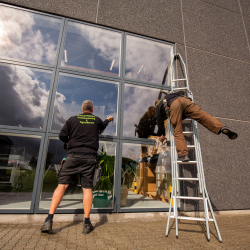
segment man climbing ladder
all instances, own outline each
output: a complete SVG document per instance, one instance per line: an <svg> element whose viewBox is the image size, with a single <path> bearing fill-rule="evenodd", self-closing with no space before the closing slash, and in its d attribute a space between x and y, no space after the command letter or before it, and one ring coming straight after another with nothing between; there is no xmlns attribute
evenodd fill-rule
<svg viewBox="0 0 250 250"><path fill-rule="evenodd" d="M169 233L170 218L175 218L176 237L178 238L178 220L206 221L207 240L210 240L209 222L213 221L217 232L219 241L222 242L222 240L213 210L206 187L201 152L197 125L197 121L207 128L207 129L216 134L225 134L231 139L237 139L237 134L231 130L214 117L201 110L199 106L196 105L192 102L193 96L189 88L186 67L184 62L180 54L175 54L171 60L165 73L170 69L171 89L171 94L161 91L159 98L160 100L162 92L166 94L157 104L156 109L159 131L163 135L159 138L164 141L165 133L163 122L166 117L170 117L171 122L170 125L171 161L172 177L172 190L170 202L168 220L166 230L166 237ZM204 218L184 216L179 216L177 205L178 204L177 200L188 200L203 201L204 214ZM200 193L200 195L194 197L181 194L179 182L183 182L183 186L190 181L198 181ZM184 164L189 164L197 169L197 177L188 177L188 178L180 176L180 165L182 168ZM184 70L184 79L174 79L173 68L173 61L179 59ZM192 123L192 131L186 132L193 136L193 145L189 145L188 148L183 134L182 123ZM196 161L189 161L188 154L188 149L194 149ZM185 87L175 87L175 83L181 81L187 82ZM193 118L181 121L187 117ZM172 211L172 204L173 206L173 215L171 215ZM209 211L210 211L212 218L210 218Z"/></svg>
<svg viewBox="0 0 250 250"><path fill-rule="evenodd" d="M221 133L227 135L231 139L236 139L238 135L223 124L217 119L203 111L201 109L198 105L194 104L190 99L185 97L185 91L180 91L170 94L168 94L158 103L156 107L157 121L159 129L159 134L163 136L159 138L162 142L165 138L164 120L167 115L164 105L164 101L167 105L167 110L170 110L170 120L172 125L174 129L174 135L177 152L179 157L178 160L184 162L189 161L187 144L183 134L182 124L182 120L188 117L193 119L197 121L213 133L217 134Z"/></svg>

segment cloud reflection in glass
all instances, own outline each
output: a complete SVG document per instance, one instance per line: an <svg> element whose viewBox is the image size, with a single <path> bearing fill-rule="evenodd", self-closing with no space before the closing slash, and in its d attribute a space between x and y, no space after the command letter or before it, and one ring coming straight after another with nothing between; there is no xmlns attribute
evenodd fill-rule
<svg viewBox="0 0 250 250"><path fill-rule="evenodd" d="M94 106L94 110L93 114L99 117L103 120L108 116L115 116L113 127L111 122L104 131L103 135L116 135L117 106L118 98L118 84L114 82L112 83L107 81L101 80L96 80L88 78L69 75L70 74L60 74L59 79L54 108L53 120L51 129L56 130L60 130L67 119L73 116L81 113L81 105L84 100L89 100L93 101Z"/></svg>
<svg viewBox="0 0 250 250"><path fill-rule="evenodd" d="M50 17L26 11L18 10L13 8L9 8L4 6L0 6L0 57L4 58L8 58L52 65L54 65L55 61L57 47L61 24L61 19Z"/></svg>
<svg viewBox="0 0 250 250"><path fill-rule="evenodd" d="M42 70L34 70L33 68L10 65L6 65L0 64L0 73L1 77L0 86L1 90L0 93L0 97L2 104L0 107L0 125L4 125L24 127L28 127L41 129L43 126L49 93L50 86L52 74L53 73L48 71Z"/></svg>
<svg viewBox="0 0 250 250"><path fill-rule="evenodd" d="M139 80L140 81L144 81L152 83L161 84L163 80L163 77L169 62L173 52L173 46L166 44L161 43L127 35L126 40L126 60L125 77L129 79ZM169 82L169 73L167 78Z"/></svg>
<svg viewBox="0 0 250 250"><path fill-rule="evenodd" d="M119 76L120 55L121 39L121 33L111 31L99 28L77 23L69 22L68 25L64 50L61 66L78 70L82 70L97 73L113 76Z"/></svg>

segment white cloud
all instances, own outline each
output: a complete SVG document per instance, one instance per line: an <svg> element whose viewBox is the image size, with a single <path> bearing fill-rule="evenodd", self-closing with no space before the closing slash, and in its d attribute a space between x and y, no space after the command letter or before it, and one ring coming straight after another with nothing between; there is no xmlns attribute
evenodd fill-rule
<svg viewBox="0 0 250 250"><path fill-rule="evenodd" d="M39 25L39 21L38 14L34 14L30 12L18 10L6 7L0 6L0 54L5 57L24 60L37 62L42 63L46 63L53 64L55 59L57 43L57 41L52 41L48 34L46 35L42 34ZM50 18L50 28L53 27L54 18Z"/></svg>

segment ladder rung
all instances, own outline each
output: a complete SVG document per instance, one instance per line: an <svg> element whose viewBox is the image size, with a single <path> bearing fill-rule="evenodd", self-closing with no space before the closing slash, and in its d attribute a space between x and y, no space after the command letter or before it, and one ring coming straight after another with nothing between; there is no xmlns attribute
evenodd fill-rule
<svg viewBox="0 0 250 250"><path fill-rule="evenodd" d="M194 164L197 164L197 161L189 161L187 162L177 161L177 164L192 164L190 165Z"/></svg>
<svg viewBox="0 0 250 250"><path fill-rule="evenodd" d="M184 124L187 123L192 123L192 119L186 119L182 120L183 125Z"/></svg>
<svg viewBox="0 0 250 250"><path fill-rule="evenodd" d="M195 149L195 145L187 145L188 149Z"/></svg>
<svg viewBox="0 0 250 250"><path fill-rule="evenodd" d="M199 181L199 178L177 178L178 180L187 181Z"/></svg>
<svg viewBox="0 0 250 250"><path fill-rule="evenodd" d="M183 131L183 134L186 135L193 135L193 132L191 131Z"/></svg>
<svg viewBox="0 0 250 250"><path fill-rule="evenodd" d="M206 221L206 219L204 218L192 217L178 216L177 215L177 219L189 220L202 221ZM208 219L208 221L215 221L212 219ZM175 216L170 216L170 218L175 218Z"/></svg>
<svg viewBox="0 0 250 250"><path fill-rule="evenodd" d="M176 196L177 199L185 199L198 200L203 200L203 197L196 197L182 196ZM175 196L174 195L174 197L175 197Z"/></svg>
<svg viewBox="0 0 250 250"><path fill-rule="evenodd" d="M186 81L187 79L188 78L183 78L181 79L172 79L173 82L180 81ZM186 89L188 88L186 87L185 87Z"/></svg>

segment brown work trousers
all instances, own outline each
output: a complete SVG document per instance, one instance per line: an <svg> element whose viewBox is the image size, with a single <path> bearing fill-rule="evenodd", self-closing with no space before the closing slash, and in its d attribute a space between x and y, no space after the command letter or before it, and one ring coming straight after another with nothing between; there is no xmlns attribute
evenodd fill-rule
<svg viewBox="0 0 250 250"><path fill-rule="evenodd" d="M182 124L182 119L183 115L184 115L197 121L204 126L209 130L214 133L217 134L219 133L221 128L226 125L223 124L217 119L203 111L201 109L198 105L194 104L191 100L184 97L179 97L178 99L174 100L170 107L170 119L174 129L174 135L177 152L179 156L180 157L181 157L188 154L188 150L185 138L184 139Z"/></svg>

